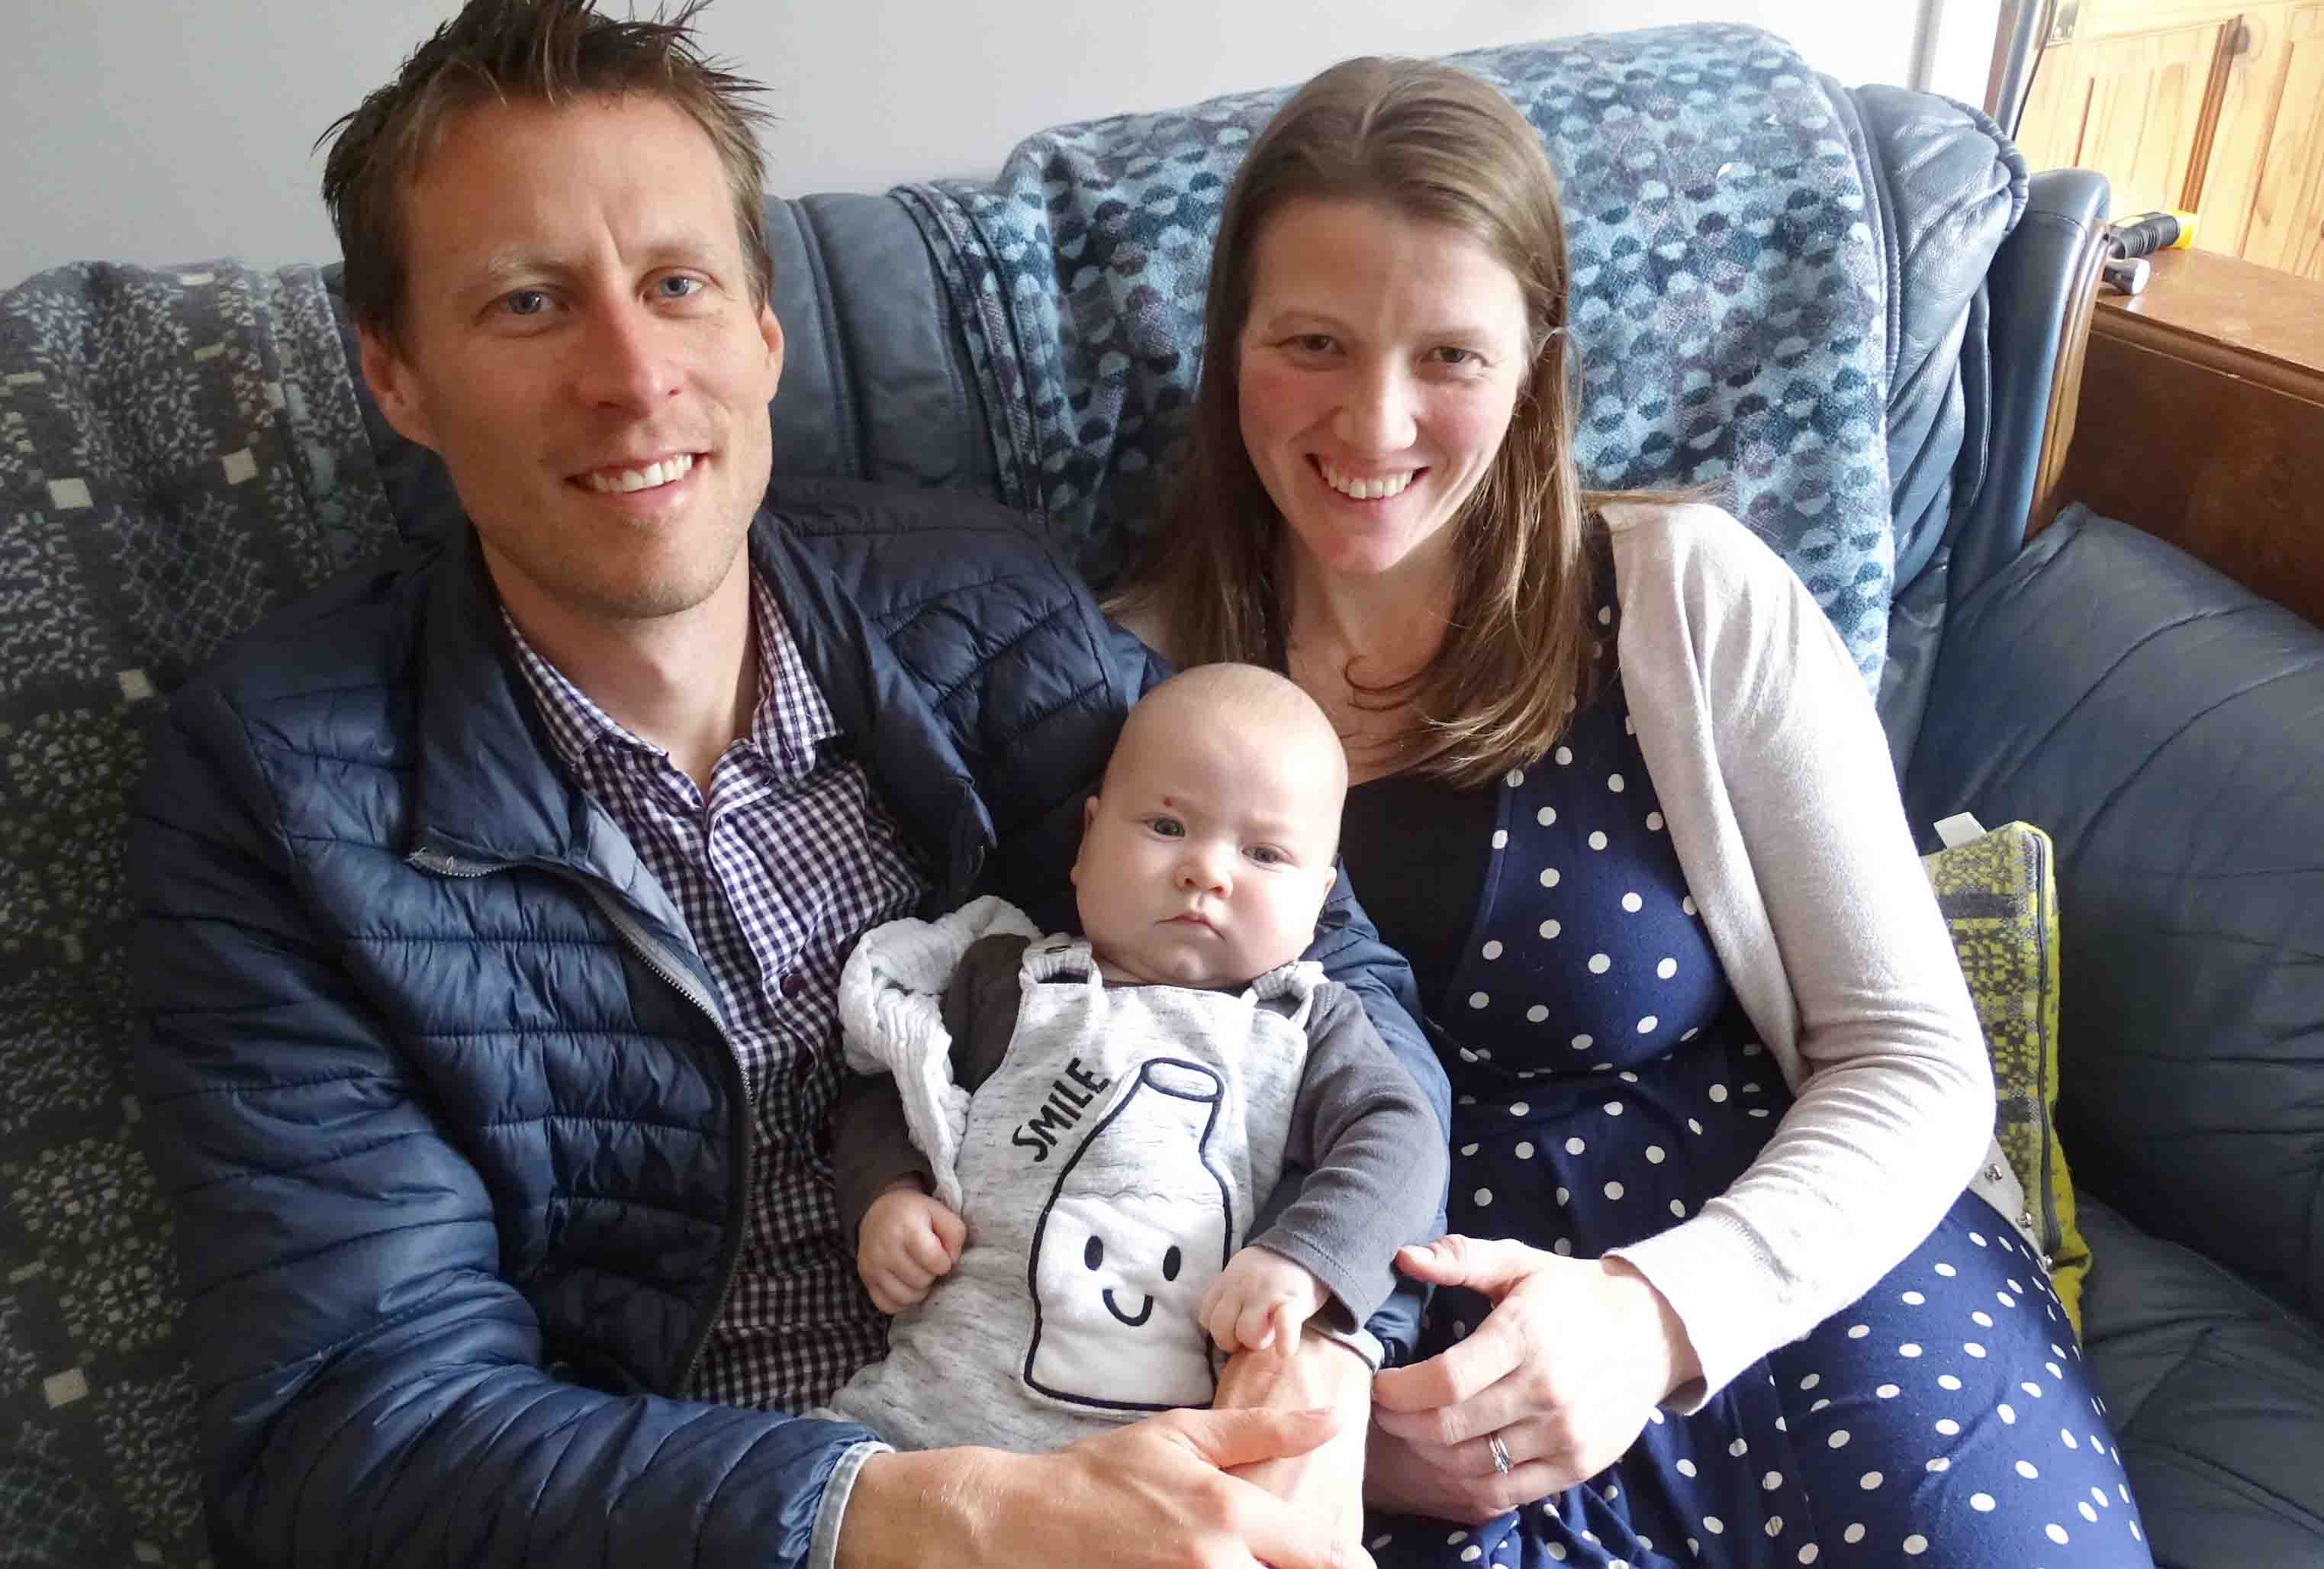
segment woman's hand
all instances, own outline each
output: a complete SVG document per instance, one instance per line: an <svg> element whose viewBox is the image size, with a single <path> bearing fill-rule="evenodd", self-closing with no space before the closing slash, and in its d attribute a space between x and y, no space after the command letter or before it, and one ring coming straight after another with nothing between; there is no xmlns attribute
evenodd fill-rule
<svg viewBox="0 0 2324 1569"><path fill-rule="evenodd" d="M1493 1304L1488 1316L1464 1341L1426 1361L1380 1372L1373 1381L1374 1419L1367 1472L1367 1495L1376 1507L1475 1523L1564 1489L1607 1468L1630 1446L1662 1398L1702 1375L1692 1348L1668 1302L1636 1270L1617 1260L1577 1260L1509 1241L1449 1235L1428 1246L1402 1249L1397 1262L1405 1272L1441 1287L1468 1287ZM1499 1472L1489 1441L1499 1437L1511 1469Z"/></svg>

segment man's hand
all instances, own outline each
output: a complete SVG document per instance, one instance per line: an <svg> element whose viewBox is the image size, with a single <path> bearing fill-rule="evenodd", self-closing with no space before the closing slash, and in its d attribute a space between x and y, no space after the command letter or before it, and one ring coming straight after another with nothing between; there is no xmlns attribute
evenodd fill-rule
<svg viewBox="0 0 2324 1569"><path fill-rule="evenodd" d="M1280 1343L1287 1346L1296 1343L1305 1324L1322 1306L1327 1293L1319 1279L1306 1269L1262 1247L1247 1246L1239 1251L1205 1289L1195 1314L1222 1352L1260 1351Z"/></svg>
<svg viewBox="0 0 2324 1569"><path fill-rule="evenodd" d="M1235 1467L1232 1473L1257 1484L1297 1509L1301 1518L1331 1533L1351 1548L1361 1539L1366 1434L1370 1426L1371 1370L1351 1348L1313 1329L1300 1337L1282 1339L1268 1350L1240 1352L1231 1359L1220 1379L1213 1409L1255 1407L1281 1410L1323 1406L1340 1414L1340 1427L1327 1442L1302 1454L1275 1457Z"/></svg>
<svg viewBox="0 0 2324 1569"><path fill-rule="evenodd" d="M1399 1269L1434 1284L1474 1288L1493 1303L1487 1318L1467 1338L1433 1359L1380 1373L1373 1384L1375 1406L1368 1494L1374 1503L1397 1510L1477 1523L1595 1475L1628 1449L1660 1399L1702 1375L1691 1344L1667 1301L1636 1269L1616 1260L1573 1260L1510 1241L1452 1236L1398 1253ZM1499 1437L1512 1469L1498 1470L1489 1440Z"/></svg>
<svg viewBox="0 0 2324 1569"><path fill-rule="evenodd" d="M906 1179L885 1189L868 1207L859 1231L858 1269L874 1305L883 1314L893 1315L923 1300L935 1280L952 1270L965 1242L965 1226L959 1215Z"/></svg>
<svg viewBox="0 0 2324 1569"><path fill-rule="evenodd" d="M846 1507L835 1555L840 1569L1015 1569L1021 1565L1097 1561L1121 1569L1373 1569L1360 1545L1226 1471L1311 1451L1333 1437L1341 1419L1331 1410L1173 1411L1079 1442L1056 1454L1028 1455L965 1448L874 1455L863 1463Z"/></svg>

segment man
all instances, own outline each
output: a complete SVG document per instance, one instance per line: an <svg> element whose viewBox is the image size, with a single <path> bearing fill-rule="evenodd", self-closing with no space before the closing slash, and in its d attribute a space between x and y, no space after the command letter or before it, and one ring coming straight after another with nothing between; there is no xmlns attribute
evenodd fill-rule
<svg viewBox="0 0 2324 1569"><path fill-rule="evenodd" d="M1081 807L1147 664L1026 531L957 499L803 486L779 519L762 511L783 335L770 312L749 88L701 61L684 23L614 23L580 0L475 0L342 125L326 174L366 379L391 424L442 457L472 526L277 617L177 698L141 806L134 850L152 1027L138 1053L158 1168L178 1206L217 1556L225 1563L1044 1564L1093 1553L1119 1563L1360 1563L1343 1520L1320 1523L1227 1471L1240 1466L1282 1489L1345 1475L1367 1411L1363 1363L1326 1340L1226 1371L1219 1409L1148 1419L1053 1455L887 1451L860 1427L795 1418L880 1349L882 1333L835 1227L825 1140L841 1075L832 1006L840 962L868 925L987 891L1056 911ZM1354 987L1443 1111L1443 1084L1389 989L1409 982L1343 902L1312 954Z"/></svg>

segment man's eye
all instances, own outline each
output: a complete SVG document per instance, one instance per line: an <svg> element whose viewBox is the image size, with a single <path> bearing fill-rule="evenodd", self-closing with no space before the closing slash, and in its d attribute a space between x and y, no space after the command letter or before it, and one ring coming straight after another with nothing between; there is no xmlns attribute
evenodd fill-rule
<svg viewBox="0 0 2324 1569"><path fill-rule="evenodd" d="M504 297L503 303L509 313L517 316L531 316L540 314L547 309L549 299L544 291L529 289L516 291Z"/></svg>
<svg viewBox="0 0 2324 1569"><path fill-rule="evenodd" d="M1177 818L1167 817L1157 817L1149 820L1149 826L1157 835L1167 838L1184 838L1185 832L1183 824Z"/></svg>
<svg viewBox="0 0 2324 1569"><path fill-rule="evenodd" d="M670 275L657 281L657 288L665 299L685 299L699 292L704 286L701 279L683 275Z"/></svg>

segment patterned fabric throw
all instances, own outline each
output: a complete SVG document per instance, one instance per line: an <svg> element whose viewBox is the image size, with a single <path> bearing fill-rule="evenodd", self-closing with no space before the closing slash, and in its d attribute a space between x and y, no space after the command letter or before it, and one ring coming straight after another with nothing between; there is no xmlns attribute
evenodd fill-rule
<svg viewBox="0 0 2324 1569"><path fill-rule="evenodd" d="M0 297L0 1560L32 1564L195 1564L206 1557L194 1457L193 1393L174 1333L180 1303L166 1210L137 1147L125 1057L134 1022L124 955L130 918L122 867L127 798L143 774L159 697L263 614L395 539L320 277L309 267L263 274L224 263L179 271L78 265L42 273Z"/></svg>
<svg viewBox="0 0 2324 1569"><path fill-rule="evenodd" d="M1707 485L1782 553L1815 594L1871 685L1882 667L1894 559L1883 431L1888 388L1885 261L1874 231L1852 111L1781 41L1745 26L1689 26L1486 50L1450 58L1504 89L1542 133L1562 180L1572 270L1572 327L1582 361L1578 444L1585 484L1608 488ZM1118 572L1151 521L1195 385L1211 241L1227 185L1251 140L1289 94L1274 91L1220 97L1190 108L1061 126L1020 143L994 183L951 182L899 189L937 256L990 409L1004 498L1047 517L1096 581Z"/></svg>

